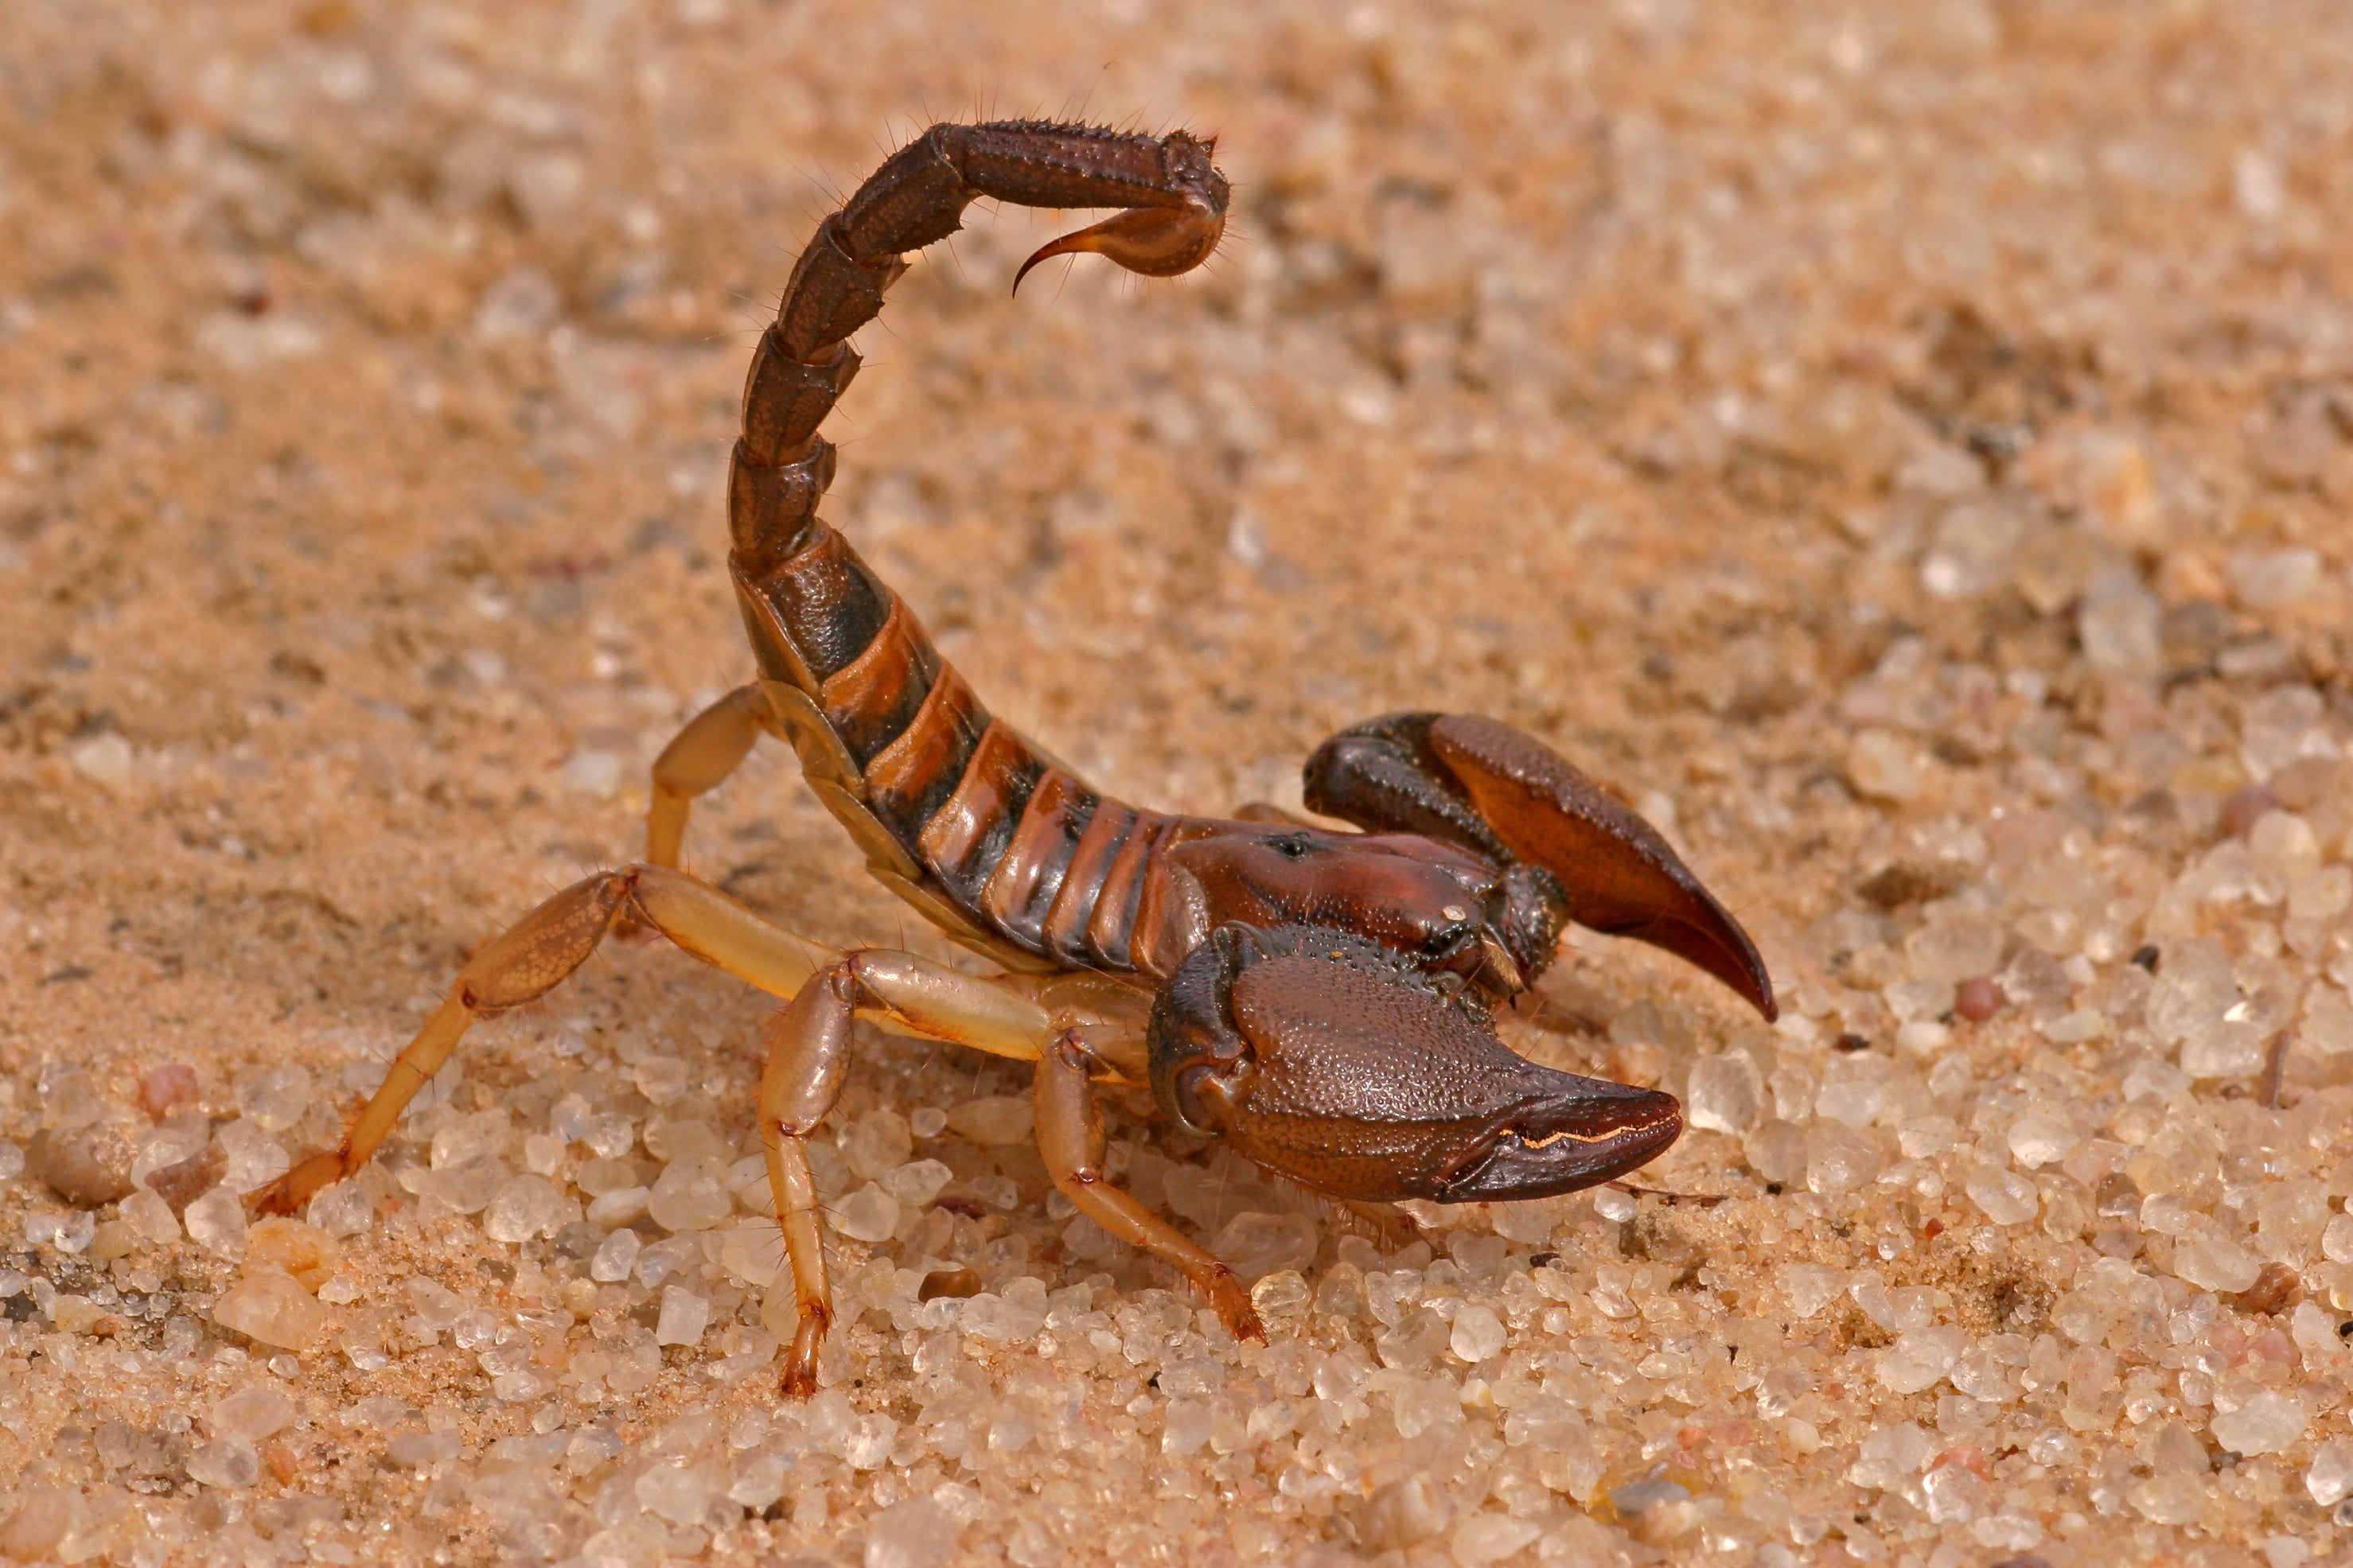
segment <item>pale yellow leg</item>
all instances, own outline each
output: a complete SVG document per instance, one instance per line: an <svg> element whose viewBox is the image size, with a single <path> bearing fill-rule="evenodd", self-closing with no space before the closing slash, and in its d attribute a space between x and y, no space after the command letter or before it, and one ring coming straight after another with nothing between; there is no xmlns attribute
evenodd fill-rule
<svg viewBox="0 0 2353 1568"><path fill-rule="evenodd" d="M1248 1293L1229 1266L1152 1214L1132 1195L1110 1184L1102 1173L1104 1139L1092 1079L1104 1067L1074 1030L1060 1034L1039 1057L1034 1082L1033 1112L1039 1152L1053 1182L1076 1208L1112 1235L1140 1247L1177 1269L1202 1293L1233 1338L1264 1341L1266 1336Z"/></svg>
<svg viewBox="0 0 2353 1568"><path fill-rule="evenodd" d="M356 1172L388 1135L411 1099L442 1067L463 1033L478 1019L535 999L567 977L622 919L632 919L655 928L688 952L773 994L791 995L832 952L816 949L748 911L709 885L674 868L640 865L591 877L551 897L472 957L445 999L394 1063L337 1150L309 1156L275 1182L247 1196L256 1213L298 1213L317 1191Z"/></svg>
<svg viewBox="0 0 2353 1568"><path fill-rule="evenodd" d="M1008 989L906 953L862 950L846 956L809 979L771 1026L757 1118L775 1204L794 1282L797 1325L780 1381L786 1395L803 1398L815 1391L818 1356L833 1315L806 1142L837 1100L846 1073L854 1013L866 1008L902 1026L1018 1059L1035 1059L1052 1036L1052 1019L1043 1006Z"/></svg>
<svg viewBox="0 0 2353 1568"><path fill-rule="evenodd" d="M755 683L733 690L688 721L653 763L645 861L657 866L678 868L692 802L730 777L748 754L763 729L770 724L767 704Z"/></svg>

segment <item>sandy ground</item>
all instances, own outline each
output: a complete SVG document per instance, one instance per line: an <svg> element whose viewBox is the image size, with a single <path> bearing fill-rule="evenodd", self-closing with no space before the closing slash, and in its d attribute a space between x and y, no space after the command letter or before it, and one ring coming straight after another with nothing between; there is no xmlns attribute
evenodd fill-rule
<svg viewBox="0 0 2353 1568"><path fill-rule="evenodd" d="M855 5L823 0L190 6L16 0L0 32L0 1552L74 1562L1345 1563L2302 1563L2347 1550L2353 1079L2347 500L2353 496L2353 13L2328 4L1975 5ZM1558 1027L1514 1029L1530 1054L1684 1092L1700 1126L1645 1177L1715 1207L1612 1194L1442 1215L1399 1255L1339 1232L1200 1147L1115 1121L1113 1166L1149 1201L1265 1276L1272 1344L1236 1348L1161 1274L1050 1200L1001 1065L872 1039L825 1158L846 1311L811 1405L776 1399L756 1194L736 1200L765 1002L666 949L614 948L546 1003L483 1028L378 1163L291 1230L244 1232L225 1193L108 1196L175 1162L233 1186L329 1138L473 947L554 887L635 853L648 761L687 714L748 672L724 578L720 495L743 364L797 246L882 153L934 117L1071 113L1213 131L1238 192L1232 237L1207 276L1142 287L1085 264L1005 289L1053 216L987 213L901 284L835 423L843 471L828 508L998 710L1132 800L1195 810L1298 795L1297 760L1339 723L1409 706L1492 712L1543 736L1643 804L1760 940L1789 1008L1776 1030L1664 959L1581 941L1546 984ZM768 749L697 816L690 863L813 940L945 949L884 893ZM960 1306L913 1295L944 1267L986 1287Z"/></svg>

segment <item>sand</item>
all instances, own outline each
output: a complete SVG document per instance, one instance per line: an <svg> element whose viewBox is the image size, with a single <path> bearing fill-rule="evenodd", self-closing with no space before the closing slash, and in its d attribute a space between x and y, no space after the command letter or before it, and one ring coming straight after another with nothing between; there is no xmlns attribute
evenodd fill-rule
<svg viewBox="0 0 2353 1568"><path fill-rule="evenodd" d="M2353 878L2348 79L2353 17L2327 5L849 5L828 1L183 6L17 0L0 40L0 1552L74 1562L1179 1563L2304 1563L2347 1549L2353 1292ZM549 891L637 853L649 761L685 718L750 671L723 574L724 459L752 341L812 225L889 150L934 118L1058 113L1214 132L1237 193L1231 237L1205 276L1145 285L1082 261L1006 288L1055 216L984 212L899 285L840 413L833 517L917 609L990 704L1126 799L1194 812L1299 799L1298 761L1340 724L1409 707L1493 713L1539 735L1638 801L1757 937L1787 1005L1778 1027L1659 954L1579 937L1510 1037L1533 1057L1683 1093L1695 1126L1641 1182L1715 1205L1617 1194L1442 1212L1402 1251L1349 1233L1197 1142L1115 1115L1113 1169L1158 1210L1257 1271L1272 1342L1238 1348L1168 1275L1072 1215L1020 1137L1022 1072L968 1054L868 1036L821 1163L845 1311L810 1405L778 1400L750 1123L764 999L664 947L611 945L549 1000L481 1027L378 1161L292 1229L246 1231L229 1190L329 1140L472 949ZM697 814L688 863L811 942L955 952L881 889L772 747ZM192 1155L207 1191L111 1193ZM921 1303L920 1279L954 1267L983 1294Z"/></svg>

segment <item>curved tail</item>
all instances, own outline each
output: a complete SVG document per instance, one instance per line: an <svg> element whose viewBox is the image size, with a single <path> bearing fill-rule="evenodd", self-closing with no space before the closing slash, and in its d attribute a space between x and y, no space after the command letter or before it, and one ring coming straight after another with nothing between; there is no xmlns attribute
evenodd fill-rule
<svg viewBox="0 0 2353 1568"><path fill-rule="evenodd" d="M944 927L1003 957L1006 938L1035 955L1100 963L1112 955L1081 953L1087 918L1068 872L1084 837L1097 852L1113 812L1135 818L1118 837L1150 831L1139 816L1100 797L985 710L900 599L816 513L834 472L835 448L817 433L860 363L845 340L876 315L911 253L957 231L965 207L980 196L1039 208L1121 207L1113 217L1041 247L1021 271L1051 256L1092 251L1145 276L1175 276L1208 259L1223 233L1229 185L1210 162L1215 144L1180 132L1157 138L1081 126L1012 121L934 127L886 161L818 230L800 258L750 367L730 479L731 570L770 704L794 742L811 785L864 847L876 874Z"/></svg>

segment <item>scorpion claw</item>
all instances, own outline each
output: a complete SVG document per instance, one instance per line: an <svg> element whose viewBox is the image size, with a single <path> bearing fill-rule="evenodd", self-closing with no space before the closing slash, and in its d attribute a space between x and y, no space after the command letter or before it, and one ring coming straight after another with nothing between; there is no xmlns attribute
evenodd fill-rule
<svg viewBox="0 0 2353 1568"><path fill-rule="evenodd" d="M1650 823L1565 759L1512 726L1479 716L1404 713L1367 721L1329 739L1307 763L1305 801L1309 808L1378 831L1422 834L1504 864L1515 862L1540 871L1542 902L1556 906L1556 914L1529 928L1546 952L1518 951L1521 963L1547 957L1559 916L1604 933L1631 937L1680 956L1727 984L1771 1021L1778 1014L1769 974L1750 939Z"/></svg>
<svg viewBox="0 0 2353 1568"><path fill-rule="evenodd" d="M1682 957L1732 987L1769 1021L1778 1015L1768 973L1748 935L1684 864L1652 826L1556 753L1507 725L1478 716L1447 715L1430 723L1429 745L1454 775L1486 825L1520 858L1552 873L1567 891L1572 919L1596 931L1634 938Z"/></svg>
<svg viewBox="0 0 2353 1568"><path fill-rule="evenodd" d="M1129 271L1150 277L1174 277L1202 264L1214 251L1223 234L1225 213L1198 204L1176 206L1130 208L1088 227L1057 237L1033 253L1018 270L1012 288L1017 294L1021 279L1039 264L1054 257L1087 252L1101 254Z"/></svg>

